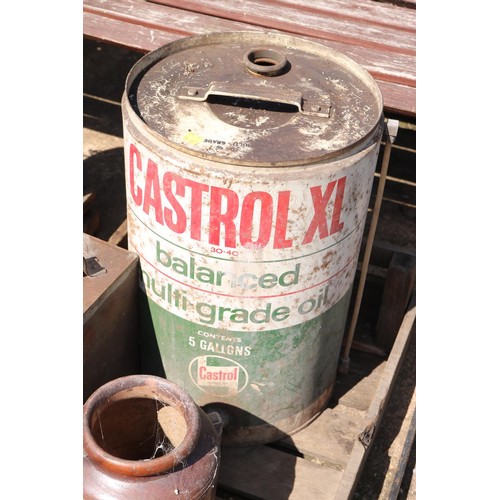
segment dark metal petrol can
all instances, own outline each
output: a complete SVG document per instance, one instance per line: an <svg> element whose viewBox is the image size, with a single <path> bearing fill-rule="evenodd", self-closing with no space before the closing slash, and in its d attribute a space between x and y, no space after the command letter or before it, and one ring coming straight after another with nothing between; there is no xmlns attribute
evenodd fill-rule
<svg viewBox="0 0 500 500"><path fill-rule="evenodd" d="M184 38L153 51L139 60L129 73L122 101L128 217L128 249L139 254L141 271L143 370L169 378L185 388L199 405L222 408L232 416L223 434L223 444L239 445L270 442L305 427L326 407L333 388L384 123L381 92L371 76L351 59L323 45L297 37L267 32L227 32Z"/></svg>

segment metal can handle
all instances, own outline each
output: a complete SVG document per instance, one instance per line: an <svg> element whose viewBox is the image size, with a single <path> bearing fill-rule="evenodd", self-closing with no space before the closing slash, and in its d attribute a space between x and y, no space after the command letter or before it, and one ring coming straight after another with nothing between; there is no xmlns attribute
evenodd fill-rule
<svg viewBox="0 0 500 500"><path fill-rule="evenodd" d="M331 105L328 99L316 96L314 96L314 100L309 100L304 98L301 92L292 89L278 88L268 85L227 82L211 82L208 87L194 86L190 86L181 88L177 98L182 99L196 101L206 101L210 95L224 96L279 103L295 106L299 112L305 115L324 117L329 117Z"/></svg>

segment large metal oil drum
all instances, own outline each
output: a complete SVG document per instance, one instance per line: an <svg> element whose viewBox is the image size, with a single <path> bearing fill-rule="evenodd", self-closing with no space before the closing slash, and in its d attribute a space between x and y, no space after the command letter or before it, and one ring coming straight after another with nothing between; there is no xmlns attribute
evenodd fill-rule
<svg viewBox="0 0 500 500"><path fill-rule="evenodd" d="M141 320L143 372L167 377L187 390L199 406L226 411L230 419L223 435L223 445L241 445L270 442L307 426L326 406L333 389L384 122L381 92L369 74L352 60L328 47L300 38L273 33L231 32L184 38L147 54L130 70L122 102L128 215L128 248L140 256L143 305Z"/></svg>

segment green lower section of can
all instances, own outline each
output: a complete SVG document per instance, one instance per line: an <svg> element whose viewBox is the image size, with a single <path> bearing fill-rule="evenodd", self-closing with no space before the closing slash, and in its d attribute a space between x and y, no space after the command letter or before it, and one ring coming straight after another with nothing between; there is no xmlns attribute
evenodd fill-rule
<svg viewBox="0 0 500 500"><path fill-rule="evenodd" d="M352 288L327 311L313 319L298 325L281 329L257 331L233 331L221 330L185 320L165 310L141 293L141 300L142 372L162 376L182 386L201 407L207 405L225 408L234 418L237 426L246 427L260 426L290 420L294 426L302 423L296 417L333 386L335 379ZM311 418L305 414L304 419Z"/></svg>

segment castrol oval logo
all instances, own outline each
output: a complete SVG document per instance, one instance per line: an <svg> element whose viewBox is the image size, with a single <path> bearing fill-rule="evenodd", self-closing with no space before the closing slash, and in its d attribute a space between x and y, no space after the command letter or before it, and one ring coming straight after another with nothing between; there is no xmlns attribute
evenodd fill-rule
<svg viewBox="0 0 500 500"><path fill-rule="evenodd" d="M243 390L248 383L248 374L246 370L242 365L231 359L220 356L209 355L195 357L189 364L189 372L191 379L195 385L203 391L210 394L218 396L232 396L237 394Z"/></svg>

